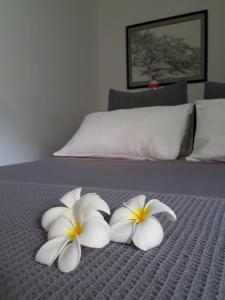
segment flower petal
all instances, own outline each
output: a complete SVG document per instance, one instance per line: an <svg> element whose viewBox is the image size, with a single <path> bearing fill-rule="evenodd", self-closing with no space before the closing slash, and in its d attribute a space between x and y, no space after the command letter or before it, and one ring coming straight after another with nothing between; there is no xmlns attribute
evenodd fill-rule
<svg viewBox="0 0 225 300"><path fill-rule="evenodd" d="M77 188L65 194L60 200L63 204L69 208L72 208L75 204L77 201L78 200L80 199L81 193L82 188L80 187L81 188Z"/></svg>
<svg viewBox="0 0 225 300"><path fill-rule="evenodd" d="M54 238L58 236L65 237L67 236L67 232L74 227L70 220L63 216L60 216L52 223L51 224L49 227L48 235L48 239L50 239Z"/></svg>
<svg viewBox="0 0 225 300"><path fill-rule="evenodd" d="M112 224L110 227L110 231L111 241L115 242L124 243L129 243L131 242L133 233L135 229L136 223L129 221L120 221L122 222L117 222Z"/></svg>
<svg viewBox="0 0 225 300"><path fill-rule="evenodd" d="M67 207L54 207L52 208L51 208L45 212L41 220L41 224L44 230L47 231L51 223L56 220L59 216L69 214L69 211Z"/></svg>
<svg viewBox="0 0 225 300"><path fill-rule="evenodd" d="M176 216L174 212L170 207L156 199L151 199L153 200L148 201L146 205L149 209L150 216L158 213L166 213L167 216L169 220L173 221L176 220Z"/></svg>
<svg viewBox="0 0 225 300"><path fill-rule="evenodd" d="M136 196L130 199L126 202L124 202L124 206L128 208L133 211L133 212L137 210L141 210L143 209L145 205L145 201L146 197L145 195L140 195Z"/></svg>
<svg viewBox="0 0 225 300"><path fill-rule="evenodd" d="M129 220L131 214L130 210L125 207L121 207L116 210L115 211L111 217L110 221L110 225L117 222Z"/></svg>
<svg viewBox="0 0 225 300"><path fill-rule="evenodd" d="M73 242L67 245L62 251L59 256L58 261L58 267L61 272L66 272L66 273L74 270L78 265L80 261L81 255L81 249L80 244L78 238L75 238Z"/></svg>
<svg viewBox="0 0 225 300"><path fill-rule="evenodd" d="M79 219L82 219L80 220L85 221L85 219L92 217L98 218L102 220L104 220L104 218L101 213L96 210L88 208L86 209L85 209L81 211L80 212Z"/></svg>
<svg viewBox="0 0 225 300"><path fill-rule="evenodd" d="M64 237L57 237L53 239L48 241L43 245L41 247L36 254L35 259L38 262L42 264L48 265L48 266L52 265L52 264L69 241L69 239Z"/></svg>
<svg viewBox="0 0 225 300"><path fill-rule="evenodd" d="M163 239L164 233L163 234L163 229L161 225L158 220L154 217L148 217L144 222L137 224L132 239L135 245L142 250L146 251L150 249L159 245Z"/></svg>
<svg viewBox="0 0 225 300"><path fill-rule="evenodd" d="M93 217L88 219L82 224L82 228L83 230L79 236L79 238L80 244L88 247L95 248L101 248L105 246L109 243L110 239L110 228L107 222L98 218Z"/></svg>
<svg viewBox="0 0 225 300"><path fill-rule="evenodd" d="M89 193L82 196L76 206L76 209L81 210L88 208L105 212L105 213L110 214L110 210L108 205L107 204L100 196L95 193Z"/></svg>

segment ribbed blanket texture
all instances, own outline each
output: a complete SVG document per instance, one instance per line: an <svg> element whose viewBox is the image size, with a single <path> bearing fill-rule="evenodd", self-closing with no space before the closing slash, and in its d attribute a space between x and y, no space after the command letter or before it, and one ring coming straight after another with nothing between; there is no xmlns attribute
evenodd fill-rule
<svg viewBox="0 0 225 300"><path fill-rule="evenodd" d="M34 259L35 253L46 240L46 236L39 223L44 212L51 207L61 205L58 199L68 191L74 188L74 186L66 186L0 181L0 299L4 300L47 299L121 299L144 299L148 300L155 299L163 300L174 299L194 299L225 299L225 198L210 198L198 196L146 193L147 199L156 198L170 206L176 213L178 220L174 222L169 222L164 215L157 215L165 231L165 236L161 245L147 252L139 250L133 245L120 244L112 242L103 249L93 249L82 247L82 254L81 261L77 269L67 274L60 273L55 264L49 267L37 263ZM126 200L141 192L102 189L96 188L84 188L82 193L91 192L97 192L109 205L112 212Z"/></svg>

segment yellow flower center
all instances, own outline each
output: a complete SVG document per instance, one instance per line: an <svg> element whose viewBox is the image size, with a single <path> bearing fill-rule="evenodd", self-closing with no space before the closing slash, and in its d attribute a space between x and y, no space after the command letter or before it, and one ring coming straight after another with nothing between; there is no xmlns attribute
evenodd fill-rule
<svg viewBox="0 0 225 300"><path fill-rule="evenodd" d="M137 223L140 223L145 221L145 219L149 213L149 209L150 208L146 207L142 209L138 209L133 212L132 213L131 219Z"/></svg>
<svg viewBox="0 0 225 300"><path fill-rule="evenodd" d="M67 235L72 242L75 238L77 236L82 233L83 229L80 223L78 222L76 222L73 227L74 228L72 228L67 231Z"/></svg>

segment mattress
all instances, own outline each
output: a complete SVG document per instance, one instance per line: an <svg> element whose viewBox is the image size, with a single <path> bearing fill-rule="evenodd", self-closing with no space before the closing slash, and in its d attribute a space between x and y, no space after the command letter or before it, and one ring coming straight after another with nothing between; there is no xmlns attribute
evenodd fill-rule
<svg viewBox="0 0 225 300"><path fill-rule="evenodd" d="M181 161L156 161L158 162L122 160L72 158L74 159L64 158L53 158L34 162L10 166L0 167L0 179L14 181L27 182L60 184L82 186L99 187L116 189L148 191L170 193L200 195L221 197L225 196L225 163L201 163Z"/></svg>
<svg viewBox="0 0 225 300"><path fill-rule="evenodd" d="M0 298L5 300L44 299L155 299L163 300L174 299L180 300L185 299L224 299L225 287L225 164L208 164L179 161L174 162L160 162L84 159L49 159L46 160L0 168L0 232L1 236L0 249ZM132 245L111 243L102 249L83 248L81 261L76 271L62 275L55 265L48 267L34 261L35 253L47 239L40 225L41 216L48 208L59 205L58 199L68 191L78 186L84 186L83 192L97 192L109 205L112 211L119 207L125 201L137 194L146 194L148 199L156 198L169 205L175 212L178 218L176 222L170 223L162 214L158 217L165 231L165 236L161 245L147 252L139 250Z"/></svg>

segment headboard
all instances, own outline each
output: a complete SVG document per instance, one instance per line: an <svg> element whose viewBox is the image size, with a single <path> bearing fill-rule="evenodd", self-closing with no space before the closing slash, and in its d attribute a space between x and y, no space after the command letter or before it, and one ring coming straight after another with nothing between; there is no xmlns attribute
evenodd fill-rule
<svg viewBox="0 0 225 300"><path fill-rule="evenodd" d="M183 104L187 103L188 98L187 97L187 82L182 80L178 82L156 90L150 90L138 92L133 92L121 91L110 89L109 94L109 101L108 110L124 109L141 107L154 106L167 106Z"/></svg>
<svg viewBox="0 0 225 300"><path fill-rule="evenodd" d="M207 99L224 98L225 98L225 83L213 82L206 82L205 85L204 98Z"/></svg>

